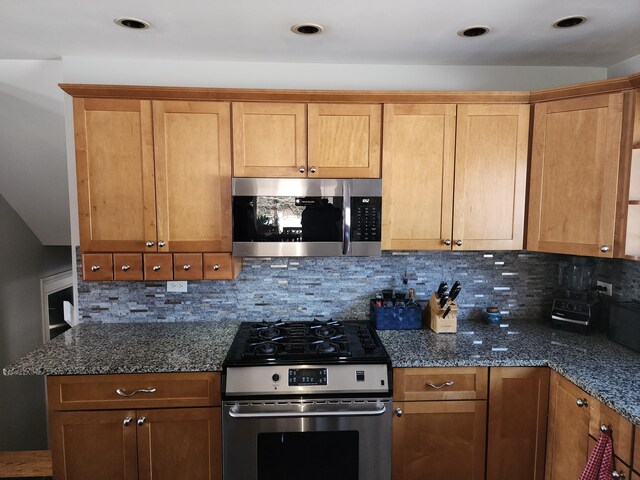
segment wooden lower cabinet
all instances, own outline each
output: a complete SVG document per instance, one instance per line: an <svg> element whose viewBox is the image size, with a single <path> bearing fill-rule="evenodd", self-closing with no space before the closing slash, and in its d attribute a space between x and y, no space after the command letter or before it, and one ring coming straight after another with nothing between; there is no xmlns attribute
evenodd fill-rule
<svg viewBox="0 0 640 480"><path fill-rule="evenodd" d="M501 480L515 478L522 480L542 480L544 476L545 450L547 426L547 415L549 384L549 369L537 367L499 367L490 369L487 459L487 480Z"/></svg>
<svg viewBox="0 0 640 480"><path fill-rule="evenodd" d="M394 404L394 410L403 412L401 416L395 415L393 426L393 480L438 480L442 479L455 480L480 480L484 478L486 425L486 400L470 401L398 402Z"/></svg>
<svg viewBox="0 0 640 480"><path fill-rule="evenodd" d="M115 410L105 411L71 411L51 413L51 445L53 460L54 480L164 480L220 480L221 466L220 407L199 408L156 409L132 411Z"/></svg>
<svg viewBox="0 0 640 480"><path fill-rule="evenodd" d="M555 372L551 372L550 384L548 429L545 480L561 480L579 478L587 461L589 449L589 435L590 413L588 404L594 400L579 388Z"/></svg>

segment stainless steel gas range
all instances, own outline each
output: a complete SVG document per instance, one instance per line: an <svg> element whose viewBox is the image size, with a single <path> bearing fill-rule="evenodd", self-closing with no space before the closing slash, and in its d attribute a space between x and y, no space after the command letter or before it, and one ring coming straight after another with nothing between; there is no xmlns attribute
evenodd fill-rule
<svg viewBox="0 0 640 480"><path fill-rule="evenodd" d="M391 480L391 426L392 374L390 358L370 322L349 321L301 322L242 323L223 365L223 480L317 480L330 478L334 480Z"/></svg>

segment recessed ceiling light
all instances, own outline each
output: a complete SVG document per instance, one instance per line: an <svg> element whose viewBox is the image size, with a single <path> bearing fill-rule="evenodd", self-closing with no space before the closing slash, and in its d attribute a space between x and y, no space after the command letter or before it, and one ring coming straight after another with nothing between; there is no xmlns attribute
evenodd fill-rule
<svg viewBox="0 0 640 480"><path fill-rule="evenodd" d="M467 27L458 31L457 34L462 37L476 37L484 35L490 32L491 28L487 26L478 25L476 26Z"/></svg>
<svg viewBox="0 0 640 480"><path fill-rule="evenodd" d="M560 19L553 23L553 27L561 29L564 28L568 28L584 24L587 20L587 18L583 16L571 16L565 17Z"/></svg>
<svg viewBox="0 0 640 480"><path fill-rule="evenodd" d="M115 18L114 21L117 25L127 28L139 30L146 29L150 28L150 24L144 20L127 17Z"/></svg>
<svg viewBox="0 0 640 480"><path fill-rule="evenodd" d="M313 35L321 33L323 31L323 27L317 24L306 23L304 24L297 24L291 27L291 31L297 34L302 35Z"/></svg>

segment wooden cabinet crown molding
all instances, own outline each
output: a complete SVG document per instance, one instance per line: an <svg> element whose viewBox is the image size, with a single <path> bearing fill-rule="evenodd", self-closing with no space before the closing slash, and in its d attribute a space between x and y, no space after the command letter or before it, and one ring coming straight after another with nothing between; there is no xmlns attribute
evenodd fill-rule
<svg viewBox="0 0 640 480"><path fill-rule="evenodd" d="M565 99L584 96L625 91L640 86L640 73L629 76L599 81L585 82L566 86L530 91L530 103L535 103L553 100Z"/></svg>
<svg viewBox="0 0 640 480"><path fill-rule="evenodd" d="M213 88L144 86L115 85L68 84L62 83L58 86L74 98L115 98L126 99L220 101L248 102L257 101L307 103L484 103L529 103L530 92L526 91L398 91L334 90L288 90Z"/></svg>

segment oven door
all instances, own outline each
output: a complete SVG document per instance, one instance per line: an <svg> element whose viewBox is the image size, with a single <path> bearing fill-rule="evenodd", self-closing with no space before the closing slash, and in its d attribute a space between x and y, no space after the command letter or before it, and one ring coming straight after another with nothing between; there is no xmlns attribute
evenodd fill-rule
<svg viewBox="0 0 640 480"><path fill-rule="evenodd" d="M391 480L391 433L392 417L390 398L381 399L297 400L223 402L223 460L224 480Z"/></svg>

